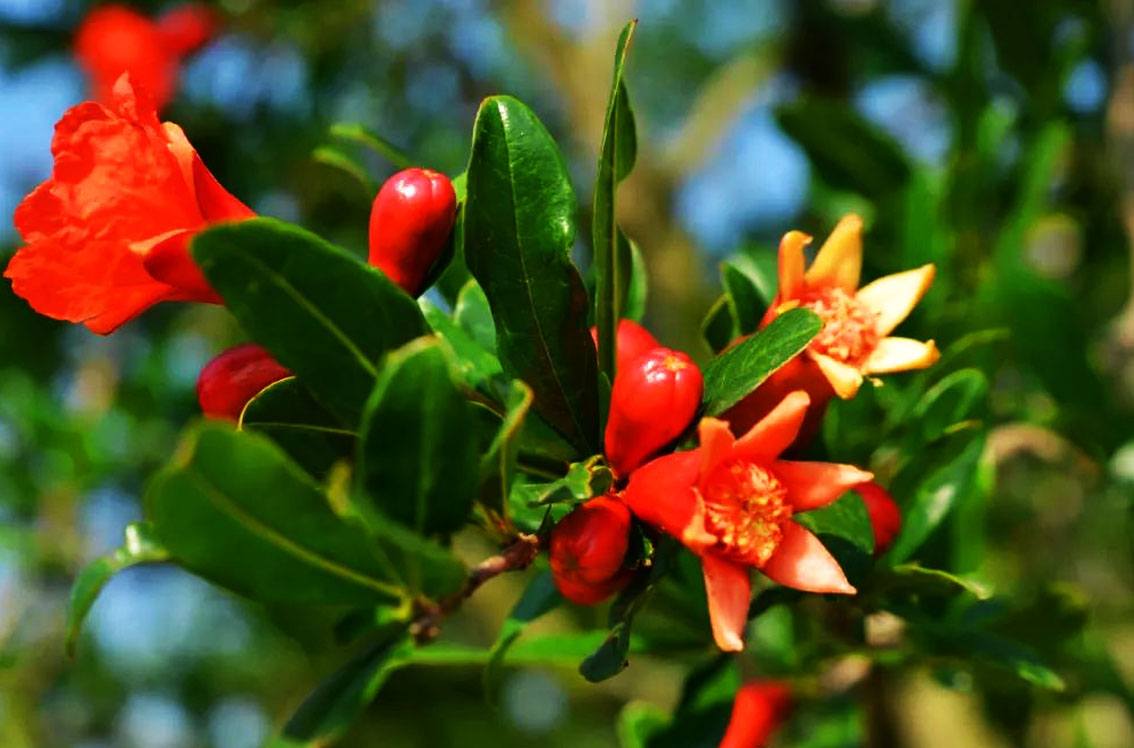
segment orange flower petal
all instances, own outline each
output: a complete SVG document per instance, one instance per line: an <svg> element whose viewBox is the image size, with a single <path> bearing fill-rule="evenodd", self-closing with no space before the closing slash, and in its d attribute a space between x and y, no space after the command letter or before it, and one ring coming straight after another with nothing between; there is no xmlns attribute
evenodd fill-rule
<svg viewBox="0 0 1134 748"><path fill-rule="evenodd" d="M881 374L925 368L935 363L941 357L933 340L924 342L907 338L895 337L888 337L881 340L876 348L866 362L864 369L867 374Z"/></svg>
<svg viewBox="0 0 1134 748"><path fill-rule="evenodd" d="M743 636L747 623L751 592L751 581L749 567L710 553L706 553L701 559L713 636L720 650L728 652L742 651L744 647Z"/></svg>
<svg viewBox="0 0 1134 748"><path fill-rule="evenodd" d="M804 290L805 286L804 281L805 268L804 247L812 242L812 237L799 231L790 231L783 236L779 247L778 264L778 282L779 286L777 300L772 306L776 307L783 302L797 298Z"/></svg>
<svg viewBox="0 0 1134 748"><path fill-rule="evenodd" d="M820 249L814 261L805 274L806 284L811 287L834 285L852 295L857 288L860 278L862 263L862 220L858 215L850 214L841 219Z"/></svg>
<svg viewBox="0 0 1134 748"><path fill-rule="evenodd" d="M635 470L631 475L629 483L621 498L639 519L660 529L678 539L693 551L700 551L715 545L717 538L706 530L704 519L704 508L696 488L702 460L701 449L663 455Z"/></svg>
<svg viewBox="0 0 1134 748"><path fill-rule="evenodd" d="M798 390L790 393L774 408L737 441L733 455L759 462L774 459L790 446L797 436L806 416L811 400L806 391Z"/></svg>
<svg viewBox="0 0 1134 748"><path fill-rule="evenodd" d="M881 277L860 289L856 295L856 299L877 315L877 330L881 337L887 336L905 319L931 286L935 275L935 266L931 263L916 269Z"/></svg>
<svg viewBox="0 0 1134 748"><path fill-rule="evenodd" d="M843 399L850 399L856 395L863 380L863 373L856 368L825 355L808 350L806 354L816 363L836 394Z"/></svg>
<svg viewBox="0 0 1134 748"><path fill-rule="evenodd" d="M700 422L698 426L699 441L702 460L700 472L701 476L707 476L723 461L729 459L733 456L734 437L726 422L715 418L705 417Z"/></svg>
<svg viewBox="0 0 1134 748"><path fill-rule="evenodd" d="M833 502L850 489L873 479L873 474L851 465L821 462L809 462L777 460L771 469L788 490L788 499L796 512L802 512L823 507Z"/></svg>
<svg viewBox="0 0 1134 748"><path fill-rule="evenodd" d="M850 585L839 565L814 534L794 522L787 522L784 527L785 533L782 542L769 560L760 570L778 584L810 592L856 594L856 589Z"/></svg>

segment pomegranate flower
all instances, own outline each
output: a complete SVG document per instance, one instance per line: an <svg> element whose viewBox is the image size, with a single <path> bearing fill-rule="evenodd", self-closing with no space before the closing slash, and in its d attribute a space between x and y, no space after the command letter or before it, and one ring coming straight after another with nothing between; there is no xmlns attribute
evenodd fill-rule
<svg viewBox="0 0 1134 748"><path fill-rule="evenodd" d="M635 470L622 497L636 517L674 536L701 558L714 639L723 651L741 651L751 593L750 567L754 567L779 584L811 592L855 594L838 563L811 532L792 520L793 514L827 506L852 487L872 479L872 474L849 465L781 460L778 456L793 442L803 422L811 398L801 390L791 394L738 440L724 421L704 417L699 426L700 445L697 449L662 456Z"/></svg>
<svg viewBox="0 0 1134 748"><path fill-rule="evenodd" d="M15 225L26 245L19 249L3 274L13 282L13 291L43 315L86 325L92 332L107 334L161 300L220 302L187 252L191 237L210 223L253 217L254 213L217 183L178 125L159 122L150 98L124 74L116 83L112 104L85 102L68 110L57 124L52 147L55 163L52 176L26 197L15 211Z"/></svg>
<svg viewBox="0 0 1134 748"><path fill-rule="evenodd" d="M730 720L724 738L717 748L764 748L772 736L791 714L794 700L790 688L785 684L774 681L751 681L740 688L735 697Z"/></svg>
<svg viewBox="0 0 1134 748"><path fill-rule="evenodd" d="M779 291L761 323L762 328L786 310L801 306L817 313L825 324L803 355L818 368L838 397L846 399L855 396L865 375L881 374L928 367L940 357L933 341L923 342L891 335L892 331L906 318L931 285L935 271L933 264L880 278L859 289L862 260L862 221L857 215L848 215L839 222L806 271L803 250L812 238L795 230L782 237L779 253Z"/></svg>

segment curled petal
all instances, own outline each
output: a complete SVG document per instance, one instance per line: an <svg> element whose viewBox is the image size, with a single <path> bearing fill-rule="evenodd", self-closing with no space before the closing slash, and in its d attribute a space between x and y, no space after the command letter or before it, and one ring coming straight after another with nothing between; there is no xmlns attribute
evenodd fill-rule
<svg viewBox="0 0 1134 748"><path fill-rule="evenodd" d="M856 299L877 315L877 326L878 334L883 337L887 336L906 318L928 290L932 283L935 275L935 266L931 263L916 269L882 277L863 287L856 295Z"/></svg>
<svg viewBox="0 0 1134 748"><path fill-rule="evenodd" d="M848 490L873 479L873 474L851 465L821 462L804 462L779 460L772 465L775 474L788 490L788 499L795 511L802 512L823 507L835 501Z"/></svg>
<svg viewBox="0 0 1134 748"><path fill-rule="evenodd" d="M847 364L837 361L829 356L808 350L807 354L814 361L838 397L845 399L853 398L857 393L863 379L863 375L861 371Z"/></svg>
<svg viewBox="0 0 1134 748"><path fill-rule="evenodd" d="M778 259L778 302L771 306L776 307L780 302L797 298L801 295L805 288L804 279L805 260L803 251L804 247L812 242L812 237L799 231L790 231L781 238Z"/></svg>
<svg viewBox="0 0 1134 748"><path fill-rule="evenodd" d="M940 356L934 341L923 342L907 338L888 337L881 340L866 362L864 367L866 374L880 374L925 368L936 362Z"/></svg>
<svg viewBox="0 0 1134 748"><path fill-rule="evenodd" d="M141 258L146 272L156 280L174 287L176 291L168 300L195 301L206 303L222 303L221 299L212 289L189 254L187 249L194 232L184 229L177 229L145 241L131 244L130 249Z"/></svg>
<svg viewBox="0 0 1134 748"><path fill-rule="evenodd" d="M692 550L699 551L712 546L718 539L705 528L703 505L696 489L702 458L701 449L664 455L633 471L622 498L635 516L675 537Z"/></svg>
<svg viewBox="0 0 1134 748"><path fill-rule="evenodd" d="M839 565L814 534L796 523L790 521L785 523L783 540L770 559L760 570L778 584L810 592L856 594L856 589L850 585Z"/></svg>
<svg viewBox="0 0 1134 748"><path fill-rule="evenodd" d="M805 419L811 399L806 391L797 390L790 393L774 408L737 441L734 453L737 456L760 462L776 458L794 442Z"/></svg>
<svg viewBox="0 0 1134 748"><path fill-rule="evenodd" d="M711 623L715 642L723 652L742 651L744 647L743 638L751 595L751 580L748 566L734 562L709 552L701 558Z"/></svg>
<svg viewBox="0 0 1134 748"><path fill-rule="evenodd" d="M805 275L806 284L810 287L833 285L851 294L857 289L860 278L862 262L862 220L858 215L850 214L841 219L822 246Z"/></svg>

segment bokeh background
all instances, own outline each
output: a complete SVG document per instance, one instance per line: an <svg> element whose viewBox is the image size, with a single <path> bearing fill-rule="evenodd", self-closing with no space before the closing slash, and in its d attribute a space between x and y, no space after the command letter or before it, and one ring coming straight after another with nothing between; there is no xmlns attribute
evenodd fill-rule
<svg viewBox="0 0 1134 748"><path fill-rule="evenodd" d="M646 253L652 287L647 322L662 341L707 359L699 322L719 294L716 262L738 254L766 267L780 234L793 227L821 236L850 209L867 218L867 277L933 260L942 271L921 313L943 348L973 331L991 331L977 364L992 382L986 500L965 526L975 541L957 569L1035 601L1035 621L1064 614L1069 598L1088 623L1063 656L1072 673L1066 694L1042 696L1016 683L982 683L917 668L898 673L885 691L890 728L873 745L1114 748L1134 746L1134 601L1130 528L1134 485L1134 319L1130 265L1134 223L1134 4L1129 0L496 0L220 0L225 28L184 68L180 92L164 118L180 123L220 181L260 213L295 221L362 253L371 192L352 175L328 163L332 122L360 122L451 176L464 169L477 104L486 94L511 93L531 104L559 140L571 165L585 222L617 31L632 16L640 19L627 76L641 137L637 168L619 194L622 225ZM222 309L169 306L105 338L34 315L5 283L0 290L0 744L6 748L253 748L262 744L311 686L342 660L318 616L248 604L172 567L134 568L113 579L93 610L74 662L62 656L68 586L81 565L119 545L123 526L139 517L144 480L169 456L179 430L195 414L194 381L203 363L241 335ZM498 709L486 707L476 667L400 671L344 742L344 746L616 746L616 714L632 698L672 708L685 666L646 658L606 685L589 686L573 670L510 670ZM86 82L69 54L72 31L93 4L76 0L0 0L0 259L19 245L9 217L22 196L49 174L52 123L86 95ZM489 641L520 583L498 579L453 623L469 640ZM791 746L852 746L866 740L864 723L850 711L833 727L797 730ZM394 170L374 155L351 151L378 181ZM600 620L577 612L557 613L547 626ZM137 1L132 6L154 14L171 4ZM1066 593L1046 607L1051 584Z"/></svg>

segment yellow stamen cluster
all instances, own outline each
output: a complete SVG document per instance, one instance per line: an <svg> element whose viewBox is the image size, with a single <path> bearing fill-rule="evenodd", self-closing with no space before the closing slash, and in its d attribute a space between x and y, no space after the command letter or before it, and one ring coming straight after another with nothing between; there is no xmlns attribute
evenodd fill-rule
<svg viewBox="0 0 1134 748"><path fill-rule="evenodd" d="M862 364L877 346L880 338L877 329L876 315L853 296L839 287L829 287L808 293L800 299L801 305L817 313L824 322L824 327L811 343L810 348L817 353L824 354L840 362L855 366Z"/></svg>
<svg viewBox="0 0 1134 748"><path fill-rule="evenodd" d="M723 552L739 560L761 566L768 561L782 540L784 523L792 517L792 508L787 499L787 489L767 468L747 460L734 460L721 465L714 470L702 488L706 527L721 543Z"/></svg>

